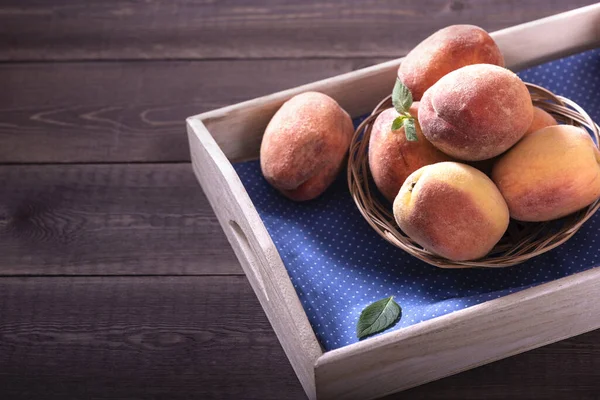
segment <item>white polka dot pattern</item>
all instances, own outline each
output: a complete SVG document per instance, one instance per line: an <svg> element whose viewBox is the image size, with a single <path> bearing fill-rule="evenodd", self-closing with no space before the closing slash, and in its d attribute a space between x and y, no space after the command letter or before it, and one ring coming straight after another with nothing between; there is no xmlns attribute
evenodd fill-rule
<svg viewBox="0 0 600 400"><path fill-rule="evenodd" d="M399 329L515 292L600 265L599 241L600 213L596 214L569 242L552 251L516 267L484 270L444 270L426 264L385 242L367 224L357 210L348 192L344 174L318 199L304 203L295 203L278 194L262 177L258 160L234 165L276 246L285 264L294 286L318 338L327 351L356 342L355 328L360 311L369 304L386 296L394 295L403 310L403 318L393 329ZM600 120L600 48L520 72L520 77L526 81L541 85L580 104L596 121Z"/></svg>

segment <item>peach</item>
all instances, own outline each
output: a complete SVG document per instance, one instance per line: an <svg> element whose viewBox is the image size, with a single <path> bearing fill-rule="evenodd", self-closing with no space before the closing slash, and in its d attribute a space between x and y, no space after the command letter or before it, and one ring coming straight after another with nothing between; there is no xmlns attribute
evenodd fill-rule
<svg viewBox="0 0 600 400"><path fill-rule="evenodd" d="M424 248L438 255L451 260L460 261L478 259L488 254L502 237L508 227L509 213L506 203L495 185L485 174L470 166L455 162L443 162L422 167L407 178L393 204L394 217L402 231Z"/></svg>
<svg viewBox="0 0 600 400"><path fill-rule="evenodd" d="M260 148L260 161L263 174L267 181L284 195L292 200L301 201L313 199L322 194L335 179L343 165L354 129L351 118L339 105L336 101L324 94L316 92L307 92L295 96L285 102L272 118L265 131Z"/></svg>
<svg viewBox="0 0 600 400"><path fill-rule="evenodd" d="M486 31L476 26L470 25L452 25L437 31L419 44L405 57L398 71L398 78L410 89L415 100L420 100L427 89L448 73L467 65L485 63L504 66L504 59L497 45Z"/></svg>
<svg viewBox="0 0 600 400"><path fill-rule="evenodd" d="M558 123L554 117L550 114L544 110L538 107L534 106L533 109L533 119L531 125L525 133L527 135L545 127L549 126L558 125Z"/></svg>
<svg viewBox="0 0 600 400"><path fill-rule="evenodd" d="M424 166L438 162L450 160L450 157L439 151L423 136L417 120L416 127L418 141L407 141L404 128L392 131L392 122L400 115L393 107L382 112L376 119L373 125L369 142L369 151L368 156L370 172L378 189L389 201L393 202L406 178L414 171ZM418 118L418 102L414 102L409 111L413 117Z"/></svg>
<svg viewBox="0 0 600 400"><path fill-rule="evenodd" d="M419 107L419 119L423 133L432 144L445 153L462 160L477 161L488 159L504 152L520 140L531 124L533 117L533 107L530 95L524 83L512 72L504 68L488 64L477 64L464 67L450 73L443 77L425 93Z"/></svg>
<svg viewBox="0 0 600 400"><path fill-rule="evenodd" d="M600 196L600 153L589 135L582 129L565 125L557 125L544 128L526 136L513 148L499 159L493 168L492 177L506 200L512 217L522 221L545 221L560 218L588 206Z"/></svg>

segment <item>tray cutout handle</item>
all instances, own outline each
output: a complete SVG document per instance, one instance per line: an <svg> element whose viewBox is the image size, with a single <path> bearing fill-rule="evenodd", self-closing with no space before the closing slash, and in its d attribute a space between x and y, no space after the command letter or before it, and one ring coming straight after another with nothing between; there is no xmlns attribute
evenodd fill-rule
<svg viewBox="0 0 600 400"><path fill-rule="evenodd" d="M229 224L232 229L235 239L244 256L261 291L267 301L269 301L269 297L265 287L262 271L261 264L252 248L246 235L238 223L233 220L229 220Z"/></svg>

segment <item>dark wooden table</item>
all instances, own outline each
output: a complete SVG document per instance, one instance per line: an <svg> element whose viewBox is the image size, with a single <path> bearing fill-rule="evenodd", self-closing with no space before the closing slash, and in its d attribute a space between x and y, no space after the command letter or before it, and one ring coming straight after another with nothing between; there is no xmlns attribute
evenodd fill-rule
<svg viewBox="0 0 600 400"><path fill-rule="evenodd" d="M303 398L303 391L191 171L184 121L187 116L401 56L434 30L452 23L469 22L494 30L593 3L587 0L552 1L434 0L309 1L127 0L5 0L0 3L0 319L0 399L202 399L215 398L266 399ZM596 331L405 392L393 398L463 399L600 398L600 331Z"/></svg>

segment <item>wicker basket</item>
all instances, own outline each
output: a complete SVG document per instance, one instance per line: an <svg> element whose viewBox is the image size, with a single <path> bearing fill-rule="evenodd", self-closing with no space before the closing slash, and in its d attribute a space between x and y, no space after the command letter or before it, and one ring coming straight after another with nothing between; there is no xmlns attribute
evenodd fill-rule
<svg viewBox="0 0 600 400"><path fill-rule="evenodd" d="M391 95L378 104L370 116L363 121L354 133L350 147L347 176L350 192L361 214L377 233L389 242L416 257L432 265L444 268L501 267L512 266L544 253L562 244L574 235L577 231L600 207L600 199L584 209L558 220L540 223L528 223L511 220L505 235L489 254L484 258L472 261L452 261L436 255L422 248L399 229L392 215L390 205L380 196L370 176L368 165L368 143L374 120L383 110L392 107ZM600 129L583 109L571 100L558 96L543 88L532 84L526 84L531 94L534 104L552 114L558 122L587 128L592 132L597 147L600 143Z"/></svg>

